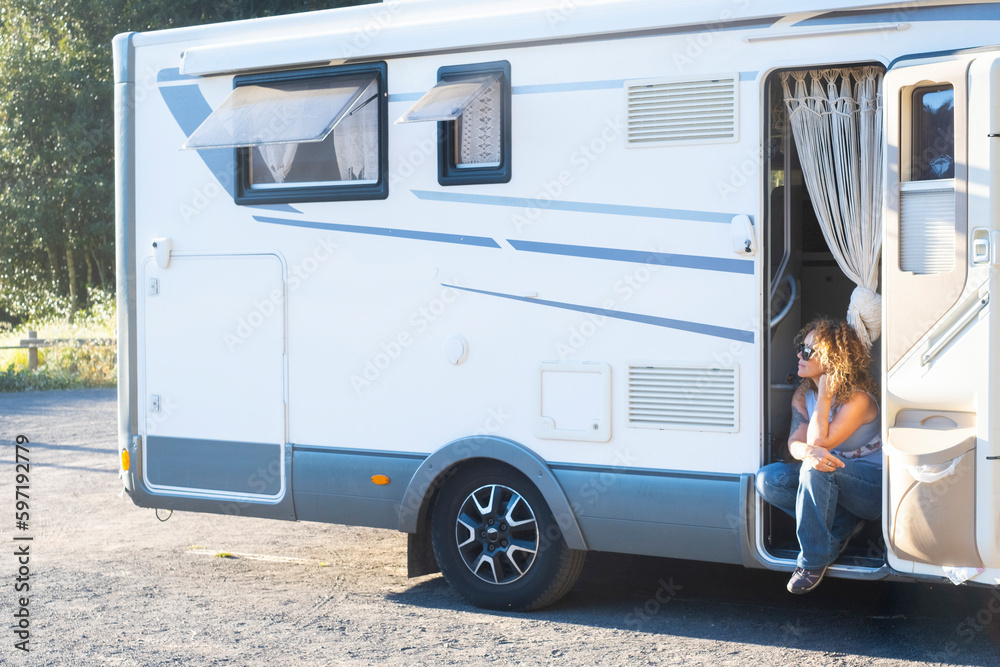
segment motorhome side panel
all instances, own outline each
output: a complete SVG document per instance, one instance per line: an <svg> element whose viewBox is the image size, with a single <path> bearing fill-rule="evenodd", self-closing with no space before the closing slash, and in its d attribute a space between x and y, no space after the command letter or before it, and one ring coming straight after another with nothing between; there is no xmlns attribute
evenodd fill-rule
<svg viewBox="0 0 1000 667"><path fill-rule="evenodd" d="M884 405L889 445L911 438L912 418L952 419L953 431L974 430L976 495L959 514L966 538L958 563L939 539L914 550L896 538L899 460L889 462L886 520L890 564L899 572L941 577L943 565L995 567L995 539L989 519L989 387L985 373L962 383L959 372L989 338L985 265L965 269L977 246L971 220L987 211L983 191L991 165L971 139L980 135L986 65L953 51L990 44L995 6L910 7L907 23L884 29L896 11L770 17L600 37L583 29L571 39L431 52L377 47L344 65L316 62L317 40L304 38L299 55L290 36L306 17L247 23L245 37L272 46L280 67L233 64L237 25L136 37L119 41L119 239L127 352L121 363L129 398L122 406L122 444L134 454L126 485L139 505L395 527L432 538L447 576L530 588L554 566L569 579L581 561L572 555L533 555L515 526L561 527L567 549L597 549L747 563L780 569L792 566L752 497L750 477L774 452L787 393L779 356L807 308L801 303L771 347L773 235L770 201L776 185L760 166L773 164L774 128L782 109L774 90L778 70L864 64L888 65L892 90L952 83L964 142L956 143L956 231L953 266L927 272L895 257L904 208L888 196ZM268 127L296 148L263 150L259 139L214 148L201 123L225 117L228 99L250 99L263 87L286 91L268 98L278 108L304 86L345 102L329 137L287 134L295 113ZM453 125L394 121L444 79L495 71L488 99ZM918 331L899 316L900 295L919 282L942 285L954 273L954 293ZM339 178L302 183L292 155L313 140L336 147ZM673 122L664 101L680 88L692 96L698 124L710 108L720 133L709 137ZM906 103L890 92L888 146L905 153ZM837 576L885 577L876 557L857 566L836 564ZM890 157L901 199L933 187L909 186L900 154ZM455 150L464 140L491 143L498 135L504 148L485 157ZM309 32L346 33L333 12L320 14ZM809 310L822 300L816 285L826 268L796 274L813 285ZM917 49L939 52L935 62L900 64ZM499 131L487 121L492 103L501 107ZM958 62L969 74L943 72ZM508 561L487 555L500 545ZM965 484L948 497L970 496Z"/></svg>
<svg viewBox="0 0 1000 667"><path fill-rule="evenodd" d="M752 101L738 109L733 141L659 149L629 147L627 135L624 80L656 78L665 72L649 51L668 52L684 43L641 38L599 44L533 47L388 62L389 118L395 118L434 84L440 66L502 60L511 64L514 149L512 182L502 185L444 189L437 183L434 122L389 128L389 197L384 201L232 207L232 152L177 149L200 120L232 91L233 77L185 78L176 71L175 48L149 48L143 72L156 73L143 115L140 153L159 156L141 186L145 222L137 248L149 248L156 237L171 239L173 256L253 255L266 249L281 257L286 268L282 300L264 290L241 298L223 271L218 278L234 306L201 339L218 347L212 356L239 355L261 337L268 326L285 315L288 379L288 441L295 447L292 483L299 516L383 525L400 492L371 486L370 461L360 452L365 475L347 450L401 452L385 469L395 480L414 458L471 433L503 434L556 463L593 466L597 475L621 477L612 489L570 475L561 478L580 509L592 504L598 487L609 508L628 488L650 488L646 468L666 471L656 479L667 493L686 494L697 475L675 476L669 470L731 474L755 468L759 405L754 399L760 302L753 260L733 251L731 219L741 212L753 217L754 187L733 181L732 167L754 155L756 115ZM705 373L727 372L721 384L730 404L724 426L645 424L628 413L643 408L630 396L646 381L642 372L676 373L694 386ZM680 503L652 522L733 530L713 509L698 515L699 503ZM726 513L734 516L738 510L738 483L723 483ZM735 73L735 88L754 100L754 73ZM609 428L605 441L587 437L592 416L603 418ZM444 348L460 339L468 351L461 363L449 363ZM606 366L609 384L579 369L580 363ZM602 49L600 63L585 70L578 66L590 51ZM166 168L176 175L173 188L163 188L155 176ZM716 165L715 174L692 176L692 165ZM729 201L719 202L719 183L728 185ZM368 503L374 515L345 508Z"/></svg>
<svg viewBox="0 0 1000 667"><path fill-rule="evenodd" d="M763 95L774 70L860 63L889 64L917 50L951 51L994 41L978 7L962 6L940 30L940 7L912 9L906 29L881 30L893 12L794 17L635 34L424 53L374 50L349 65L376 123L362 133L378 154L376 172L366 156L351 173L362 187L386 185L385 198L281 198L283 176L274 176L266 198L236 201L253 166L234 148L179 149L247 78L241 71L182 73L179 54L189 48L218 56L237 35L233 26L134 38L134 167L121 177L135 204L119 208L126 220L127 309L136 333L130 406L135 410L132 495L140 505L293 517L322 520L390 527L424 529L438 476L428 482L411 523L399 507L430 454L459 441L475 460L478 438L499 438L544 463L516 468L529 480L540 474L571 510L587 547L745 563L747 481L764 459L765 432L762 364L769 339L765 235L761 130L775 115ZM510 172L490 183L442 184L437 122L393 123L450 71L486 64L503 69L500 100L510 100ZM688 86L704 108L707 90L722 97L723 134L708 139L643 115L672 86ZM252 24L252 37L273 46L285 65L265 72L278 87L297 77L337 77L348 71L294 54L293 19ZM900 402L889 407L889 418L915 400L906 380L918 367L886 360ZM249 463L232 477L224 464L237 450ZM348 30L327 13L312 30ZM643 141L652 132L681 132L681 139ZM956 359L976 337L968 336L947 355ZM151 474L146 463L155 459L167 465ZM284 171L274 154L267 169Z"/></svg>

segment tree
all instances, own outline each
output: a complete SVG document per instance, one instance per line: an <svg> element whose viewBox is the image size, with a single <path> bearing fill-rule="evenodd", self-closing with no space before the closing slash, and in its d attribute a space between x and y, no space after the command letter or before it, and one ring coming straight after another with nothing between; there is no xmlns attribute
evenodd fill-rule
<svg viewBox="0 0 1000 667"><path fill-rule="evenodd" d="M114 289L114 229L113 98L111 39L116 33L225 21L362 3L367 0L322 3L313 0L0 0L0 320L47 315L60 310L68 315L86 304L88 287Z"/></svg>
<svg viewBox="0 0 1000 667"><path fill-rule="evenodd" d="M82 304L81 281L76 271L79 262L98 262L103 270L113 264L112 234L88 224L108 215L104 190L113 183L111 162L106 157L113 149L109 118L105 118L99 79L100 63L80 35L83 31L60 3L44 0L36 4L18 0L3 0L0 6L0 203L3 227L0 263L0 283L4 309L25 314L42 307L42 299L52 293L68 297L71 308ZM78 14L86 14L88 2L77 5Z"/></svg>

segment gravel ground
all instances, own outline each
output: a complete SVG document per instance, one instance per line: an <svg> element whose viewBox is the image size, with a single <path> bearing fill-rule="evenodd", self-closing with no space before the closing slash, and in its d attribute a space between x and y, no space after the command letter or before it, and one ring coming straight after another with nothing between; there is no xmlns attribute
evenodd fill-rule
<svg viewBox="0 0 1000 667"><path fill-rule="evenodd" d="M0 611L7 620L0 642L0 665L268 665L411 664L722 665L1000 665L1000 591L961 587L829 580L810 596L792 597L783 590L787 575L674 560L591 554L578 586L557 605L531 614L487 612L468 606L438 575L406 579L404 534L354 527L177 513L164 523L120 493L115 454L115 391L87 390L0 395L0 505L0 581ZM30 439L30 529L15 530L15 436ZM28 596L30 652L16 650L19 597ZM14 549L30 544L30 592L15 592L19 562Z"/></svg>

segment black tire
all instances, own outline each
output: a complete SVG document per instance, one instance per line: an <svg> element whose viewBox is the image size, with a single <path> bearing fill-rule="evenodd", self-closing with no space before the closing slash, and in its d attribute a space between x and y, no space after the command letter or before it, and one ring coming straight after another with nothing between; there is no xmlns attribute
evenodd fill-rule
<svg viewBox="0 0 1000 667"><path fill-rule="evenodd" d="M434 553L442 573L451 586L475 606L494 610L525 611L537 609L553 603L569 591L578 578L585 559L585 552L569 549L556 522L541 493L524 475L501 463L477 463L460 471L441 489L432 507L431 534Z"/></svg>

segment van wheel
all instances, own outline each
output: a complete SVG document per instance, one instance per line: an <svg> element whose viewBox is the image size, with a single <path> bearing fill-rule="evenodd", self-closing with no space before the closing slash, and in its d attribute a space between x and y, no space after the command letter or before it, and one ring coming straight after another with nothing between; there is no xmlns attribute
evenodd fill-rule
<svg viewBox="0 0 1000 667"><path fill-rule="evenodd" d="M471 466L458 473L440 492L432 508L431 535L435 556L446 581L473 605L486 609L522 611L537 609L554 602L569 591L580 574L586 552L569 549L553 516L536 487L523 475L501 464Z"/></svg>

